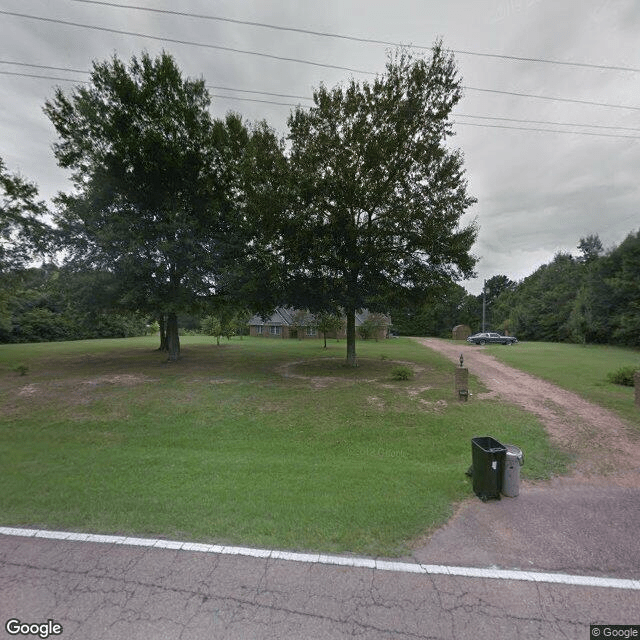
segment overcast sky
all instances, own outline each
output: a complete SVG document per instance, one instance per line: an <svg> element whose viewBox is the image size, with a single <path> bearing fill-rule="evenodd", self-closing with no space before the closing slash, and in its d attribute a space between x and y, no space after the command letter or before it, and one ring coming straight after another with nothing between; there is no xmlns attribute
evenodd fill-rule
<svg viewBox="0 0 640 640"><path fill-rule="evenodd" d="M461 283L474 295L481 291L483 279L500 273L521 280L560 251L574 252L580 237L598 233L606 248L616 245L640 226L640 3L630 0L329 0L318 2L303 0L112 0L121 4L184 12L427 47L440 36L445 46L455 51L466 94L456 109L456 135L451 144L463 150L470 194L479 200L462 221L477 219L480 230L474 253L480 258L477 279ZM383 72L388 46L208 19L170 15L69 0L1 0L0 10L180 41L173 42L9 15L0 13L0 154L10 170L36 182L44 199L70 188L66 173L58 168L51 149L56 133L41 109L57 85L70 90L73 83L5 73L44 75L80 80L88 78L81 73L25 66L38 65L88 71L93 60L103 60L115 54L126 61L145 50L154 55L164 49L173 55L185 75L204 78L208 85L248 91L308 96L321 82L331 87L352 77L364 80L373 77L343 70L194 45L185 41L374 72ZM284 137L290 106L231 99L225 96L307 104L305 100L214 89L212 112L218 118L232 109L251 121L265 119ZM633 71L555 64L473 55L463 51L637 69ZM492 93L487 90L560 98L556 100ZM552 130L556 132L508 129L495 126ZM596 106L585 101L616 106Z"/></svg>

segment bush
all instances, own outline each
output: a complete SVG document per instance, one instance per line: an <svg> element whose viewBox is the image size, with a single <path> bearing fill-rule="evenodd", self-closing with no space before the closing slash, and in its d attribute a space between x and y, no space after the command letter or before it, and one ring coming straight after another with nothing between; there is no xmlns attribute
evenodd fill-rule
<svg viewBox="0 0 640 640"><path fill-rule="evenodd" d="M44 307L35 307L25 311L14 321L13 334L13 341L22 343L33 342L42 342L61 341L73 339L76 328L74 323L70 318Z"/></svg>
<svg viewBox="0 0 640 640"><path fill-rule="evenodd" d="M135 312L129 313L105 312L93 312L86 315L82 323L82 328L84 332L83 336L77 335L70 339L77 339L78 337L95 338L125 338L146 335L146 322L147 318Z"/></svg>
<svg viewBox="0 0 640 640"><path fill-rule="evenodd" d="M634 386L634 374L638 369L632 366L626 366L621 368L614 372L609 373L607 377L611 383L620 385L625 386Z"/></svg>
<svg viewBox="0 0 640 640"><path fill-rule="evenodd" d="M367 319L362 324L358 329L358 333L363 340L367 340L373 337L375 334L377 327L371 320Z"/></svg>
<svg viewBox="0 0 640 640"><path fill-rule="evenodd" d="M202 335L202 331L197 329L179 328L178 332L180 336L198 336Z"/></svg>
<svg viewBox="0 0 640 640"><path fill-rule="evenodd" d="M407 366L400 366L394 368L391 373L392 379L402 381L411 379L413 376L413 370Z"/></svg>

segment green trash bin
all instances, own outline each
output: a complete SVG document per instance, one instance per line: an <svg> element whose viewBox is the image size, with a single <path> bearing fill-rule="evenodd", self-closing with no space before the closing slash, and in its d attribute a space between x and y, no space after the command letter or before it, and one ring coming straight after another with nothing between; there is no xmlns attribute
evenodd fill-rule
<svg viewBox="0 0 640 640"><path fill-rule="evenodd" d="M483 501L490 499L500 499L507 448L495 439L489 436L472 438L472 469L473 491Z"/></svg>

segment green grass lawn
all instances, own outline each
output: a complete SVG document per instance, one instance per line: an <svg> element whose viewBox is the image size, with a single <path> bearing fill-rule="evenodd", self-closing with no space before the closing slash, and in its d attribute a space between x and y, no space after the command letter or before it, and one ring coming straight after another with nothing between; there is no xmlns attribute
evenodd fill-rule
<svg viewBox="0 0 640 640"><path fill-rule="evenodd" d="M519 445L528 453L524 476L535 480L566 471L568 456L552 447L535 417L491 399L459 403L453 397L453 366L442 357L407 339L358 343L359 368L344 367L345 344L332 341L325 351L320 341L252 339L225 341L218 348L210 337L183 337L183 357L175 364L156 351L157 338L146 338L0 346L0 465L2 469L1 524L154 536L282 548L363 553L388 556L403 554L418 537L447 520L456 502L472 496L471 482L464 474L471 461L471 437L487 434ZM409 363L416 375L409 381L394 381L390 372L401 363ZM476 380L471 381L474 394L483 389ZM16 371L17 364L28 368L25 376Z"/></svg>
<svg viewBox="0 0 640 640"><path fill-rule="evenodd" d="M564 388L572 391L595 403L614 411L640 429L640 412L634 404L634 388L614 384L608 381L607 375L625 366L634 366L640 369L640 350L602 345L585 345L533 342L523 342L507 348L501 345L487 345L486 349L497 358L512 366L550 381Z"/></svg>

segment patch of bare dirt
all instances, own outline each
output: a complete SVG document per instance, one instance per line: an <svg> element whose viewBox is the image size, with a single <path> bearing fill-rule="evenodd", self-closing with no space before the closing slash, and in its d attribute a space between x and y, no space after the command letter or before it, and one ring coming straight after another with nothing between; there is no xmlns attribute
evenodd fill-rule
<svg viewBox="0 0 640 640"><path fill-rule="evenodd" d="M21 396L28 396L26 397L32 396L37 393L37 386L34 384L28 384L28 385L21 387L18 391L18 395Z"/></svg>
<svg viewBox="0 0 640 640"><path fill-rule="evenodd" d="M415 397L419 395L424 392L425 392L430 390L434 388L431 386L422 386L418 387L408 388L406 391L408 396L411 397Z"/></svg>
<svg viewBox="0 0 640 640"><path fill-rule="evenodd" d="M91 387L102 385L113 385L129 387L147 383L153 380L144 375L126 374L118 374L116 375L106 375L91 379L85 380L81 380L79 384Z"/></svg>
<svg viewBox="0 0 640 640"><path fill-rule="evenodd" d="M337 376L323 375L307 375L295 372L296 367L307 364L308 360L301 360L287 363L277 368L276 372L280 375L285 378L307 381L313 389L322 389L334 385L346 385L350 386L356 384L365 382L375 382L375 379L350 378ZM336 359L336 362L340 361Z"/></svg>
<svg viewBox="0 0 640 640"><path fill-rule="evenodd" d="M47 379L16 386L12 384L6 385L7 399L4 408L5 415L16 412L20 405L27 401L32 405L36 403L43 405L63 401L66 406L75 406L88 404L100 394L102 389L113 387L129 388L150 383L157 380L142 374L109 374L95 377L83 378L66 378L58 380Z"/></svg>
<svg viewBox="0 0 640 640"><path fill-rule="evenodd" d="M572 476L577 479L597 480L594 476L604 476L626 486L640 487L640 440L630 425L613 413L553 384L499 362L481 347L429 338L414 338L417 342L444 355L458 365L461 352L464 357L464 365L488 387L489 392L477 395L476 400L488 397L497 397L509 403L517 405L537 416L545 426L552 440L562 448L572 453L576 458Z"/></svg>
<svg viewBox="0 0 640 640"><path fill-rule="evenodd" d="M367 398L367 400L368 404L382 411L383 410L385 409L385 405L384 401L380 398L375 396L371 396Z"/></svg>
<svg viewBox="0 0 640 640"><path fill-rule="evenodd" d="M446 400L431 401L418 397L423 393L435 388L431 385L402 383L401 387L384 381L390 380L391 366L402 365L410 367L417 377L428 369L409 361L384 359L382 362L383 366L378 372L374 369L382 363L373 361L373 371L368 371L369 376L376 375L376 377L362 378L358 377L323 375L313 375L309 373L301 373L299 369L311 361L304 360L285 363L277 368L276 372L284 378L300 380L306 382L311 389L318 390L330 387L350 386L363 383L370 385L370 389L374 390L374 385L379 389L392 390L399 397L405 397L415 402L412 406L426 412L439 413L445 410L448 405ZM367 404L378 411L392 410L383 398L373 395L367 397ZM332 365L338 366L342 359L327 359L332 361ZM328 373L331 368L327 368Z"/></svg>
<svg viewBox="0 0 640 640"><path fill-rule="evenodd" d="M433 411L437 413L444 411L448 407L448 403L446 400L442 399L435 401L429 401L424 399L420 399L420 404L425 408L429 410Z"/></svg>

